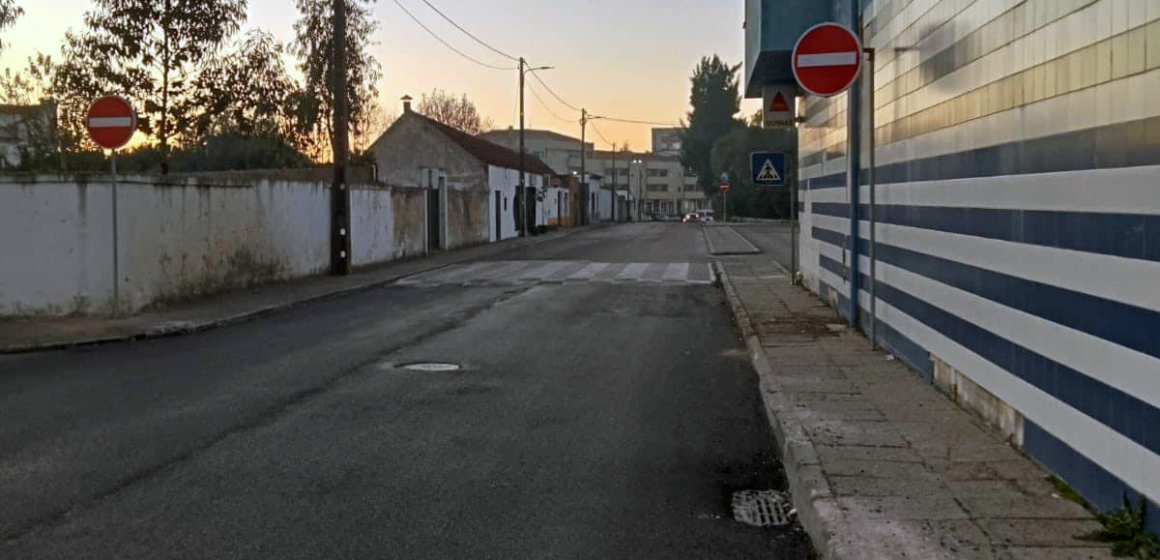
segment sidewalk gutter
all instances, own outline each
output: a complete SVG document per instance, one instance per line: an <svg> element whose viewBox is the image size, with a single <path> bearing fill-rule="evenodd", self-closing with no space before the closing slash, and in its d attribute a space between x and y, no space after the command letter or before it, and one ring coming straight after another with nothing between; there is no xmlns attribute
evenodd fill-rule
<svg viewBox="0 0 1160 560"><path fill-rule="evenodd" d="M767 415L780 448L782 462L786 472L789 488L799 521L810 536L821 558L842 558L833 549L838 545L834 533L837 524L833 518L834 509L833 494L819 465L818 454L812 442L805 434L801 424L788 415L781 415L777 412L789 410L790 406L784 400L780 388L774 386L776 378L747 312L738 295L724 266L715 261L714 265L759 379L759 386Z"/></svg>
<svg viewBox="0 0 1160 560"><path fill-rule="evenodd" d="M362 282L309 295L289 298L279 302L257 307L241 312L198 321L159 321L154 324L137 328L126 327L125 332L112 335L80 335L72 340L0 346L0 355L29 353L122 342L162 338L194 333L242 323L287 310L308 303L344 297L385 286L404 278L503 253L516 249L533 246L569 237L576 234L612 226L605 224L595 224L591 226L561 230L541 236L514 239L494 244L473 246L431 257L424 257L403 261L392 261L365 268L346 278L364 274L368 277ZM335 277L317 276L251 288L256 290L282 288L306 281ZM486 248L493 248L495 253L475 254ZM430 266L413 268L424 261L431 261ZM227 292L213 296L222 297L239 294ZM94 322L111 319L104 318L91 318ZM400 269L393 272L387 270L393 267Z"/></svg>

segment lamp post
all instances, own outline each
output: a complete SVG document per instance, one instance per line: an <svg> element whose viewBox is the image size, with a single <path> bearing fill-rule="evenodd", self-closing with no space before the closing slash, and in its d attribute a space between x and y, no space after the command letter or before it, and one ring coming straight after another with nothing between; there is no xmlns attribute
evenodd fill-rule
<svg viewBox="0 0 1160 560"><path fill-rule="evenodd" d="M637 208L637 213L638 221L643 221L642 215L645 198L645 174L644 159L636 159L631 162L637 164L638 176L638 180L637 197L638 201Z"/></svg>
<svg viewBox="0 0 1160 560"><path fill-rule="evenodd" d="M526 68L527 62L522 56L519 60L519 97L520 131L519 169L520 175L518 183L518 193L520 204L520 221L521 227L520 236L526 237L528 233L527 196L525 185L526 172L525 163L525 106L524 101L525 77L528 72L552 69L548 66L533 68Z"/></svg>

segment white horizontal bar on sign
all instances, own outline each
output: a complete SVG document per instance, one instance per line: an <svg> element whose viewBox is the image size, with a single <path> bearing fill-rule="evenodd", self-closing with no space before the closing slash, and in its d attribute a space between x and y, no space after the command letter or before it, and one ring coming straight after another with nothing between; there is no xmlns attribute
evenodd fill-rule
<svg viewBox="0 0 1160 560"><path fill-rule="evenodd" d="M93 128L103 128L128 127L132 125L132 119L129 117L95 117L89 119L89 126Z"/></svg>
<svg viewBox="0 0 1160 560"><path fill-rule="evenodd" d="M883 262L878 262L877 271L880 281L943 310L1000 337L1070 368L1154 406L1160 406L1160 385L1153 382L1155 370L1160 369L1160 360L1139 352L1125 348L1107 340L1093 336L1004 305ZM859 257L863 271L869 271L870 258Z"/></svg>
<svg viewBox="0 0 1160 560"><path fill-rule="evenodd" d="M1137 490L1149 496L1160 496L1160 471L1154 468L1159 456L1105 425L1045 393L883 301L879 300L880 319L908 338L1020 412L1027 418L1086 457L1097 459L1101 466ZM859 295L861 303L868 307L869 295L864 292Z"/></svg>
<svg viewBox="0 0 1160 560"><path fill-rule="evenodd" d="M821 53L817 54L804 54L798 56L797 63L800 68L842 66L850 66L858 64L858 53L851 51L849 52Z"/></svg>

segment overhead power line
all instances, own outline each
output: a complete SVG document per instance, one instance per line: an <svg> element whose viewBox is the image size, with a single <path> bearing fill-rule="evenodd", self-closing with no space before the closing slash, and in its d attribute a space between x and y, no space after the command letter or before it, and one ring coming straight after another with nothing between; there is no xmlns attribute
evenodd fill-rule
<svg viewBox="0 0 1160 560"><path fill-rule="evenodd" d="M558 101L563 105L577 112L581 112L581 109L566 101L561 97L545 83L535 70L529 71L542 86Z"/></svg>
<svg viewBox="0 0 1160 560"><path fill-rule="evenodd" d="M440 37L433 31L424 24L414 15L398 0L394 0L394 3L417 24L433 37L446 47L464 58L477 64L491 69L508 71L518 69L515 67L503 67L490 64L483 62L464 53Z"/></svg>
<svg viewBox="0 0 1160 560"><path fill-rule="evenodd" d="M602 133L596 125L594 121L589 121L589 123L597 134L599 138L600 138L607 144L614 147L616 145L609 141Z"/></svg>
<svg viewBox="0 0 1160 560"><path fill-rule="evenodd" d="M662 122L637 120L616 118L614 117L602 117L603 120L631 124L678 127L682 126L681 123Z"/></svg>
<svg viewBox="0 0 1160 560"><path fill-rule="evenodd" d="M513 61L519 62L519 59L501 51L479 38L461 26L441 11L428 0L422 0L426 5L451 24L469 37L485 47L498 54Z"/></svg>
<svg viewBox="0 0 1160 560"><path fill-rule="evenodd" d="M568 123L572 122L571 120L561 117L550 108L544 101L536 90L533 84L528 83L528 88L531 92L539 104L553 117L560 121Z"/></svg>

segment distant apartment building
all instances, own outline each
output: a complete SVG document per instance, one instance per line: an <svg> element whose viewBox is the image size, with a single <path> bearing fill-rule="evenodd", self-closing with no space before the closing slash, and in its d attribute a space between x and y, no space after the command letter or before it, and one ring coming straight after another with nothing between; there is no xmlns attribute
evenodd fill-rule
<svg viewBox="0 0 1160 560"><path fill-rule="evenodd" d="M595 158L604 177L604 183L627 191L633 200L641 200L640 211L645 215L656 213L673 214L695 211L705 205L705 194L698 188L696 176L683 167L678 157L651 153L620 151L595 151Z"/></svg>
<svg viewBox="0 0 1160 560"><path fill-rule="evenodd" d="M679 160L680 144L680 128L657 128L652 131L654 152L643 152L594 150L594 143L585 142L584 172L588 174L590 183L595 184L594 175L602 176L600 183L609 194L615 192L618 203L616 212L600 212L605 220L635 218L638 212L636 201L640 201L639 213L645 215L656 213L674 214L693 211L704 206L705 196L697 187L696 177L684 169ZM525 130L525 145L527 152L538 157L559 174L580 177L582 164L580 139L545 130ZM483 133L479 137L515 150L519 149L519 129L507 129Z"/></svg>
<svg viewBox="0 0 1160 560"><path fill-rule="evenodd" d="M682 145L683 130L678 127L669 127L667 128L653 128L651 132L652 134L652 152L659 155L668 156L680 156Z"/></svg>
<svg viewBox="0 0 1160 560"><path fill-rule="evenodd" d="M54 100L45 98L36 105L22 105L0 104L0 169L19 169L34 164L39 160L57 153L59 148L59 142L57 132L57 104Z"/></svg>
<svg viewBox="0 0 1160 560"><path fill-rule="evenodd" d="M580 157L580 139L550 131L527 129L524 135L525 149L527 153L537 156L558 174L564 176L578 176L581 170ZM482 133L479 137L490 142L518 151L520 142L520 130L512 128L502 130L495 130ZM589 142L584 145L590 158L594 151L594 143ZM590 173L595 171L588 169Z"/></svg>

